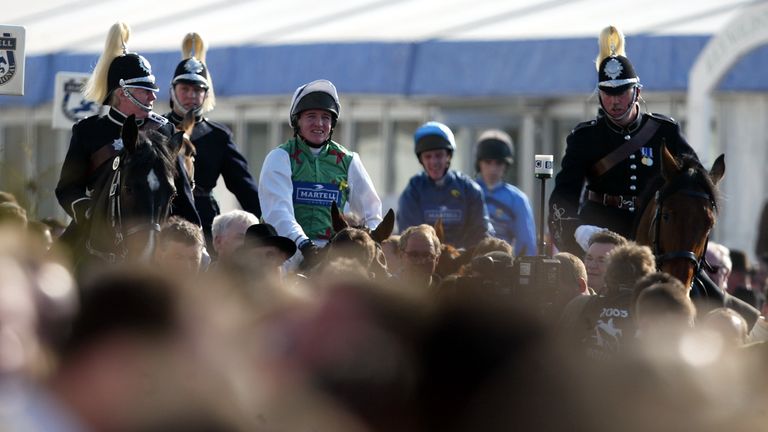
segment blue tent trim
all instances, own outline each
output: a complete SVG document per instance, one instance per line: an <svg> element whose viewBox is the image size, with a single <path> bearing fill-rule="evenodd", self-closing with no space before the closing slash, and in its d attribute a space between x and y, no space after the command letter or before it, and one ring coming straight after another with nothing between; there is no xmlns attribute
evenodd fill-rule
<svg viewBox="0 0 768 432"><path fill-rule="evenodd" d="M207 61L210 66L217 95L221 97L239 96L290 95L297 86L318 78L331 79L342 93L412 96L465 97L471 98L520 96L541 97L588 94L594 89L596 78L594 63L598 45L593 37L567 39L491 41L429 41L414 43L365 42L270 46L250 45L216 48L209 51ZM647 91L686 92L689 70L711 36L638 36L627 38L628 53ZM56 71L90 72L98 59L98 54L55 53L27 58L25 97L0 96L0 106L36 106L52 101ZM768 45L755 50L743 58L724 78L718 88L722 91L768 91ZM161 98L166 97L172 72L180 59L179 52L142 52L148 58L159 81Z"/></svg>

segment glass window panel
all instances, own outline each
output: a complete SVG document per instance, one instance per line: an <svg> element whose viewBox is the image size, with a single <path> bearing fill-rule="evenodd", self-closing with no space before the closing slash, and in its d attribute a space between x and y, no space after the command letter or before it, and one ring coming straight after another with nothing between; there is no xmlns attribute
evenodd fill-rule
<svg viewBox="0 0 768 432"><path fill-rule="evenodd" d="M35 175L30 181L31 190L34 191L36 202L36 212L38 218L56 216L58 212L58 203L56 199L54 191L58 181L62 162L58 160L58 153L56 148L59 132L53 129L47 124L41 124L36 126L36 146Z"/></svg>
<svg viewBox="0 0 768 432"><path fill-rule="evenodd" d="M7 125L3 130L3 139L4 145L2 159L0 162L0 190L4 190L14 194L21 205L28 209L32 202L29 197L27 185L28 170L29 162L31 161L33 149L28 144L24 125Z"/></svg>
<svg viewBox="0 0 768 432"><path fill-rule="evenodd" d="M354 148L359 154L364 166L380 196L386 191L386 171L387 155L385 149L385 144L382 140L381 128L381 124L377 122L359 122L355 124Z"/></svg>
<svg viewBox="0 0 768 432"><path fill-rule="evenodd" d="M392 169L393 177L393 187L390 191L398 196L402 193L411 177L416 174L421 172L422 168L415 155L414 150L413 134L420 124L414 121L396 121L393 128L394 162Z"/></svg>
<svg viewBox="0 0 768 432"><path fill-rule="evenodd" d="M272 149L276 144L268 142L269 138L269 125L266 123L254 123L246 123L245 143L242 144L242 150L248 162L250 172L258 182L262 165L268 151Z"/></svg>

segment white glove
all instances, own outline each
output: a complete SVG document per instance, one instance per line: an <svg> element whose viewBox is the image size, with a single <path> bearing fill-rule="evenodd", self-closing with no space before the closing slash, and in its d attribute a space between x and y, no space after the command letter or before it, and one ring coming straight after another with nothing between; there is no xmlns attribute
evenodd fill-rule
<svg viewBox="0 0 768 432"><path fill-rule="evenodd" d="M586 253L589 246L589 241L593 234L604 230L606 229L601 227L590 225L581 225L574 231L574 237L576 241Z"/></svg>

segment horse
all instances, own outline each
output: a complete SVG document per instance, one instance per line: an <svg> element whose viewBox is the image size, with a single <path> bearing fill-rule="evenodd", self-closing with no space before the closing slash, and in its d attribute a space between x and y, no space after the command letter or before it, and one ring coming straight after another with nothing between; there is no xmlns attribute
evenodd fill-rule
<svg viewBox="0 0 768 432"><path fill-rule="evenodd" d="M189 110L180 124L175 127L175 132L182 133L180 147L177 153L182 156L182 165L186 172L189 185L193 191L195 187L195 171L194 164L196 156L196 148L191 139L192 132L195 125L195 117L194 110ZM178 137L174 139L179 139Z"/></svg>
<svg viewBox="0 0 768 432"><path fill-rule="evenodd" d="M132 114L126 119L121 132L123 150L107 162L111 166L96 183L91 217L82 251L74 252L80 265L92 260L114 263L130 260L149 260L154 250L155 238L169 214L171 202L176 193L174 179L177 174L175 160L184 145L183 132L177 132L170 139L156 131L140 132Z"/></svg>
<svg viewBox="0 0 768 432"><path fill-rule="evenodd" d="M641 195L639 208L640 212L635 224L635 240L638 244L650 246L656 258L658 269L676 277L689 287L704 263L704 257L710 233L716 221L718 205L718 185L725 173L724 155L719 155L708 172L695 158L686 156L676 159L663 144L661 150L661 175L652 180L645 192Z"/></svg>
<svg viewBox="0 0 768 432"><path fill-rule="evenodd" d="M321 251L322 256L317 261L324 260L327 254L333 256L360 257L366 254L366 241L361 241L361 235L370 237L375 246L374 256L368 270L372 272L378 280L388 277L386 259L380 243L389 237L394 229L395 215L392 209L387 212L379 225L373 230L365 226L352 224L339 209L335 201L331 203L331 226L333 234L326 245Z"/></svg>

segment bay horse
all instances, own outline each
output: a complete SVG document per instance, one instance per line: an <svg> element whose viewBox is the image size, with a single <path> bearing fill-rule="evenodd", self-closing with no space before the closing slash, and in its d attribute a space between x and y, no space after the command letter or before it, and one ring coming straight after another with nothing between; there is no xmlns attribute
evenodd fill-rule
<svg viewBox="0 0 768 432"><path fill-rule="evenodd" d="M174 179L177 174L175 160L183 146L184 132L177 132L170 139L156 131L140 132L132 114L125 122L121 132L123 148L116 156L106 162L110 167L96 183L92 208L92 213L84 244L84 251L75 251L80 266L92 260L113 263L129 260L148 260L154 251L155 239L168 216L172 200L176 193Z"/></svg>
<svg viewBox="0 0 768 432"><path fill-rule="evenodd" d="M344 216L334 200L331 205L331 225L333 233L327 245L322 249L323 255L322 259L325 259L325 254L331 253L332 257L339 254L333 252L340 252L340 256L361 257L365 254L365 245L359 243L360 235L369 236L375 245L374 255L368 269L379 279L385 279L388 275L386 260L380 242L390 237L394 229L395 215L393 210L389 209L378 226L374 229L352 223ZM338 249L346 249L341 251Z"/></svg>
<svg viewBox="0 0 768 432"><path fill-rule="evenodd" d="M724 155L720 155L715 161L711 169L707 171L695 158L687 156L677 159L662 144L661 151L661 175L652 180L646 191L640 198L640 213L636 223L635 239L638 244L650 246L656 258L657 268L678 278L685 286L690 287L699 270L705 263L704 258L710 233L716 221L718 205L718 185L725 173Z"/></svg>

